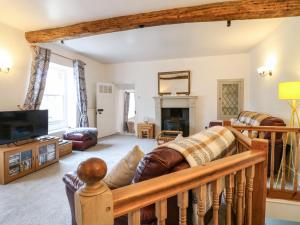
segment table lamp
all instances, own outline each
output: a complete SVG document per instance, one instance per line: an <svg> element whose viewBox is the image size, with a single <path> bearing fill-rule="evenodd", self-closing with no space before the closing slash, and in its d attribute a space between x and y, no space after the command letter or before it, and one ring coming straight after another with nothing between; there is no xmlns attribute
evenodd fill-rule
<svg viewBox="0 0 300 225"><path fill-rule="evenodd" d="M297 118L298 126L299 128L300 126L300 121L298 112L297 108L298 109L300 97L300 82L283 82L279 84L278 93L278 98L284 100L288 100L289 105L291 106L291 114L290 127L296 127L295 125L295 121Z"/></svg>

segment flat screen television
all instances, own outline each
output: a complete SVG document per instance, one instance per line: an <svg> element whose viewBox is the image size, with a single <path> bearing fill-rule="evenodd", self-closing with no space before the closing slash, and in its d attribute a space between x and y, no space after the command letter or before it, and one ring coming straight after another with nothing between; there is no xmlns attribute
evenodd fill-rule
<svg viewBox="0 0 300 225"><path fill-rule="evenodd" d="M23 140L35 138L41 136L48 134L48 110L32 110L28 111L12 111L0 112L0 145L7 144Z"/></svg>

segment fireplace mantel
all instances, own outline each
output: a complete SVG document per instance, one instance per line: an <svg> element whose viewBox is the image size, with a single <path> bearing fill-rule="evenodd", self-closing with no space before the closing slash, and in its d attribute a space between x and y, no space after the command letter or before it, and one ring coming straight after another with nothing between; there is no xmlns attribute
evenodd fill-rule
<svg viewBox="0 0 300 225"><path fill-rule="evenodd" d="M156 96L152 98L155 100L155 116L156 134L158 134L161 130L161 109L164 108L189 108L189 131L190 135L194 134L195 132L196 118L196 105L198 96Z"/></svg>

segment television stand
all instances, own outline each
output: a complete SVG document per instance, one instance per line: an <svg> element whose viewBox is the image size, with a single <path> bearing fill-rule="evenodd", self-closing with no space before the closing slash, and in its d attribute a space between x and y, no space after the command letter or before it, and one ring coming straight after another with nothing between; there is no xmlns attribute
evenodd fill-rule
<svg viewBox="0 0 300 225"><path fill-rule="evenodd" d="M20 145L14 145L0 148L0 184L6 184L21 177L25 176L31 173L46 167L54 163L58 162L59 158L58 145L58 139L52 139L50 140L33 140L29 143L24 144Z"/></svg>
<svg viewBox="0 0 300 225"><path fill-rule="evenodd" d="M12 143L16 146L21 146L26 144L31 143L35 141L35 139L28 139L26 140L19 141Z"/></svg>

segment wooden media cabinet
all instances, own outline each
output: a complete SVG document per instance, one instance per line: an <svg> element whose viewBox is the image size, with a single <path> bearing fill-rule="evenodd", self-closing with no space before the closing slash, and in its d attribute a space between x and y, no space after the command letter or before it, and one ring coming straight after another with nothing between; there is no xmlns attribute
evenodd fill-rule
<svg viewBox="0 0 300 225"><path fill-rule="evenodd" d="M59 160L58 140L54 139L48 140L36 140L30 143L17 146L5 147L0 147L0 184L6 184L12 181L36 171L39 170L56 162Z"/></svg>

